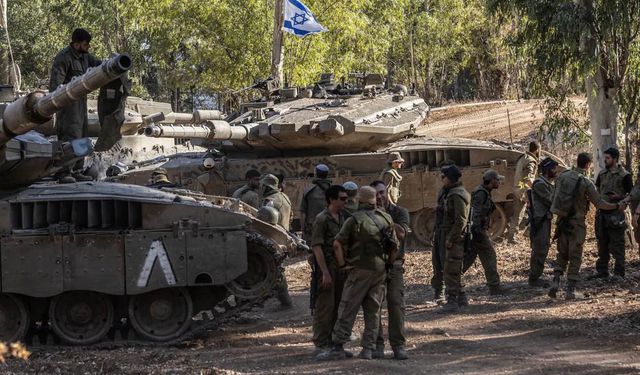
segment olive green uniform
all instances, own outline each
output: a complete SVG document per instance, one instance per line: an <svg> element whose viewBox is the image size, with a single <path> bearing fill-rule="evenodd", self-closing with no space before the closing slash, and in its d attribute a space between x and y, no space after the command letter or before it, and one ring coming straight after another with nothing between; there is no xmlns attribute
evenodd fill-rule
<svg viewBox="0 0 640 375"><path fill-rule="evenodd" d="M400 186L403 178L398 171L388 166L381 174L380 178L384 183L387 189L389 199L392 203L397 204L401 196L401 191Z"/></svg>
<svg viewBox="0 0 640 375"><path fill-rule="evenodd" d="M284 228L285 230L289 231L290 227L291 213L291 201L287 195L280 191L272 190L266 194L262 198L262 206L270 205L276 209L279 213L279 217L278 224Z"/></svg>
<svg viewBox="0 0 640 375"><path fill-rule="evenodd" d="M197 188L196 190L203 193L207 195L218 196L227 196L226 188L223 177L217 170L213 169L202 174L198 176L196 180Z"/></svg>
<svg viewBox="0 0 640 375"><path fill-rule="evenodd" d="M523 181L530 180L534 180L537 175L538 159L534 154L527 152L519 158L516 164L513 191L513 214L510 219L508 234L508 239L513 240L518 230L523 217L524 209L526 205L526 192L528 188Z"/></svg>
<svg viewBox="0 0 640 375"><path fill-rule="evenodd" d="M259 208L260 197L257 191L249 186L245 184L245 185L239 188L233 193L232 197L238 199L243 202L255 208Z"/></svg>
<svg viewBox="0 0 640 375"><path fill-rule="evenodd" d="M76 51L69 45L60 51L56 56L53 62L50 74L49 91L51 92L62 84L67 84L74 78L83 75L91 67L99 66L101 62L92 55L88 53L80 53ZM88 135L88 120L87 99L86 95L79 98L67 106L56 113L56 129L58 140L64 142L87 137ZM75 164L75 169L82 169L84 161L82 159Z"/></svg>
<svg viewBox="0 0 640 375"><path fill-rule="evenodd" d="M578 168L574 168L563 172L556 179L551 211L558 216L558 223L557 254L554 272L562 274L566 271L568 280L576 282L580 280L579 272L581 265L584 244L586 233L585 217L589 208L589 203L598 204L600 197L593 182L585 176L585 170ZM559 207L563 206L562 198L568 195L574 196L572 213L563 212Z"/></svg>
<svg viewBox="0 0 640 375"><path fill-rule="evenodd" d="M640 203L640 176L638 176L636 183L633 187L631 191L629 197L630 197L630 201L631 213L635 213ZM634 237L637 244L640 245L640 225L636 225L633 230ZM635 214L631 216L635 219Z"/></svg>
<svg viewBox="0 0 640 375"><path fill-rule="evenodd" d="M531 228L530 232L531 238L531 253L529 275L529 281L533 282L537 280L542 276L544 269L544 265L550 248L551 226L552 219L551 208L554 186L546 177L542 176L534 181L531 192L532 200L532 209L533 217L530 224Z"/></svg>
<svg viewBox="0 0 640 375"><path fill-rule="evenodd" d="M345 211L351 214L355 213L358 209L359 205L358 200L349 198L345 204L345 208L344 206Z"/></svg>
<svg viewBox="0 0 640 375"><path fill-rule="evenodd" d="M304 191L302 200L301 201L300 211L305 215L304 229L303 238L308 241L311 237L313 229L313 224L317 215L325 209L326 203L325 191L331 186L331 180L317 178L313 180L313 185L309 187Z"/></svg>
<svg viewBox="0 0 640 375"><path fill-rule="evenodd" d="M464 255L463 273L471 267L475 261L476 257L479 257L484 270L486 280L489 287L497 287L501 284L497 268L497 256L489 235L488 230L490 223L490 216L496 208L491 196L491 191L481 184L474 191L471 197L471 220L472 246Z"/></svg>
<svg viewBox="0 0 640 375"><path fill-rule="evenodd" d="M462 285L461 278L463 265L465 233L470 211L470 195L464 188L461 182L457 182L450 187L445 202L442 229L445 243L448 242L453 246L446 248L444 267L444 281L447 295L452 296L458 296L462 290Z"/></svg>
<svg viewBox="0 0 640 375"><path fill-rule="evenodd" d="M338 271L333 248L333 242L345 221L345 215L341 212L336 220L329 211L325 209L317 217L313 225L313 229L310 243L310 247L321 246L325 261L333 282L329 288L323 288L319 286L316 291L313 320L313 341L315 346L319 348L328 347L331 343L331 337L332 331L338 316L338 308L341 299L344 282L343 275ZM322 270L316 269L317 280L319 285L322 278Z"/></svg>
<svg viewBox="0 0 640 375"><path fill-rule="evenodd" d="M437 297L441 292L444 286L444 266L446 254L445 237L442 224L443 224L446 199L450 188L444 187L438 192L436 215L434 243L432 253L432 263L433 275L431 280L431 284Z"/></svg>
<svg viewBox="0 0 640 375"><path fill-rule="evenodd" d="M625 214L619 210L602 210L598 209L596 216L595 229L598 246L598 258L596 262L596 272L601 275L608 275L608 264L612 254L615 261L614 270L614 274L621 276L625 276L625 234L627 226L625 219ZM626 196L632 189L632 183L630 174L621 166L619 165L613 168L602 170L599 174L596 181L596 186L602 199L610 203L616 203L616 201L609 198L608 193L613 193L620 196Z"/></svg>
<svg viewBox="0 0 640 375"><path fill-rule="evenodd" d="M381 224L393 228L390 216L372 205L360 203L360 208L353 216L347 219L336 238L347 249L345 257L346 263L354 268L348 272L339 308L338 319L333 330L332 339L334 344L341 345L349 341L353 326L360 307L363 309L365 326L361 344L364 349L374 349L379 327L380 309L384 293L386 255L380 243L382 239L377 225L368 215L375 215Z"/></svg>
<svg viewBox="0 0 640 375"><path fill-rule="evenodd" d="M392 268L387 272L386 285L386 295L388 315L389 322L388 327L389 342L392 347L404 346L406 342L405 333L405 299L404 295L405 291L404 276L404 248L406 240L406 234L405 237L400 243L399 253L398 254ZM385 208L394 223L402 227L408 233L410 222L410 215L406 209L391 203ZM382 322L381 318L378 333L376 345L383 346L384 342Z"/></svg>

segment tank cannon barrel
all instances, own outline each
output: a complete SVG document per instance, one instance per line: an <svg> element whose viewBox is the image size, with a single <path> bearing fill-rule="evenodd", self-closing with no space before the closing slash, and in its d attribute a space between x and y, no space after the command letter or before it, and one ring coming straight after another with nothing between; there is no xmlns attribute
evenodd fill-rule
<svg viewBox="0 0 640 375"><path fill-rule="evenodd" d="M209 120L197 125L193 124L157 124L149 126L144 129L144 134L149 137L164 138L185 138L215 140L247 140L250 128L245 125L236 125L232 126L228 122L219 120Z"/></svg>
<svg viewBox="0 0 640 375"><path fill-rule="evenodd" d="M84 74L75 78L71 82L60 86L52 92L47 94L43 91L35 91L18 99L7 106L2 117L2 126L0 130L0 146L4 145L9 140L17 135L24 134L50 119L59 110L66 107L91 92L114 80L129 70L132 65L132 60L128 55L122 54L105 61L100 66L90 69Z"/></svg>

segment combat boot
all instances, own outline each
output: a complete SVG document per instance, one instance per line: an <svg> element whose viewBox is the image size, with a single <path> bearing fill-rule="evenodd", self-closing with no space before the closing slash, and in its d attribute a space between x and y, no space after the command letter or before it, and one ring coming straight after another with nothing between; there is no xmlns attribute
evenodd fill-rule
<svg viewBox="0 0 640 375"><path fill-rule="evenodd" d="M576 291L575 293L576 281L574 280L568 280L567 285L565 291L565 299L568 300L572 300L576 299Z"/></svg>
<svg viewBox="0 0 640 375"><path fill-rule="evenodd" d="M404 347L402 346L397 346L392 348L394 355L394 359L399 360L405 360L409 358L407 353Z"/></svg>
<svg viewBox="0 0 640 375"><path fill-rule="evenodd" d="M438 304L442 304L446 301L446 297L444 288L440 287L442 288L434 288L434 301Z"/></svg>
<svg viewBox="0 0 640 375"><path fill-rule="evenodd" d="M368 360L374 359L373 358L372 350L367 348L363 348L360 353L359 352L358 358Z"/></svg>
<svg viewBox="0 0 640 375"><path fill-rule="evenodd" d="M375 349L372 353L372 358L375 359L383 359L384 357L384 344L377 344Z"/></svg>
<svg viewBox="0 0 640 375"><path fill-rule="evenodd" d="M455 294L449 294L447 298L447 300L446 304L441 307L440 308L437 312L442 314L446 314L455 313L459 312L460 308L458 301L458 296Z"/></svg>
<svg viewBox="0 0 640 375"><path fill-rule="evenodd" d="M326 351L319 354L315 357L318 360L324 361L331 360L339 360L347 358L346 352L345 351L342 345L337 345L336 343L331 349L331 350Z"/></svg>
<svg viewBox="0 0 640 375"><path fill-rule="evenodd" d="M461 307L467 306L469 305L468 298L466 294L466 292L462 291L458 294L458 305Z"/></svg>
<svg viewBox="0 0 640 375"><path fill-rule="evenodd" d="M557 293L560 287L560 280L561 274L557 271L554 275L549 292L548 293L549 297L551 298L555 298L557 297Z"/></svg>

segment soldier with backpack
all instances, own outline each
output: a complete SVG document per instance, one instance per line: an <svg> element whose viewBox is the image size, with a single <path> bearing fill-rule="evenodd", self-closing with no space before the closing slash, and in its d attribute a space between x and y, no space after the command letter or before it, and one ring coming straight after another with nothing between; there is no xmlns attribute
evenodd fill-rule
<svg viewBox="0 0 640 375"><path fill-rule="evenodd" d="M313 224L317 215L324 210L326 205L325 200L325 191L332 185L332 181L328 179L329 167L324 164L318 164L315 168L315 177L312 182L313 184L304 191L300 208L300 222L302 226L303 237L306 241L310 241L313 229Z"/></svg>
<svg viewBox="0 0 640 375"><path fill-rule="evenodd" d="M550 212L558 216L556 231L554 238L557 242L557 251L556 264L554 268L554 276L549 293L550 298L556 298L560 285L560 278L567 271L567 285L565 291L565 299L576 299L575 289L580 278L579 273L582 259L583 249L586 233L585 217L588 211L590 202L599 209L610 210L626 208L626 203L608 203L601 198L593 182L586 176L592 164L592 156L587 153L580 153L577 158L577 167L562 172L557 178Z"/></svg>
<svg viewBox="0 0 640 375"><path fill-rule="evenodd" d="M538 142L534 141L529 143L528 151L519 158L516 164L515 171L513 191L513 206L514 210L510 220L507 235L508 243L517 244L516 235L523 217L524 209L526 205L526 192L530 189L533 182L537 175L537 169L540 152L540 146Z"/></svg>

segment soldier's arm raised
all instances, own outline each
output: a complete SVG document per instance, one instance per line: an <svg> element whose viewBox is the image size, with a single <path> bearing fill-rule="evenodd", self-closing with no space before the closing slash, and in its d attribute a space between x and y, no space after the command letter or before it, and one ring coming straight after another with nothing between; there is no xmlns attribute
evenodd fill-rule
<svg viewBox="0 0 640 375"><path fill-rule="evenodd" d="M447 242L451 244L455 242L461 241L463 238L463 230L467 224L469 212L468 211L463 198L457 195L453 195L451 198L454 210L454 222L449 233L447 237Z"/></svg>

